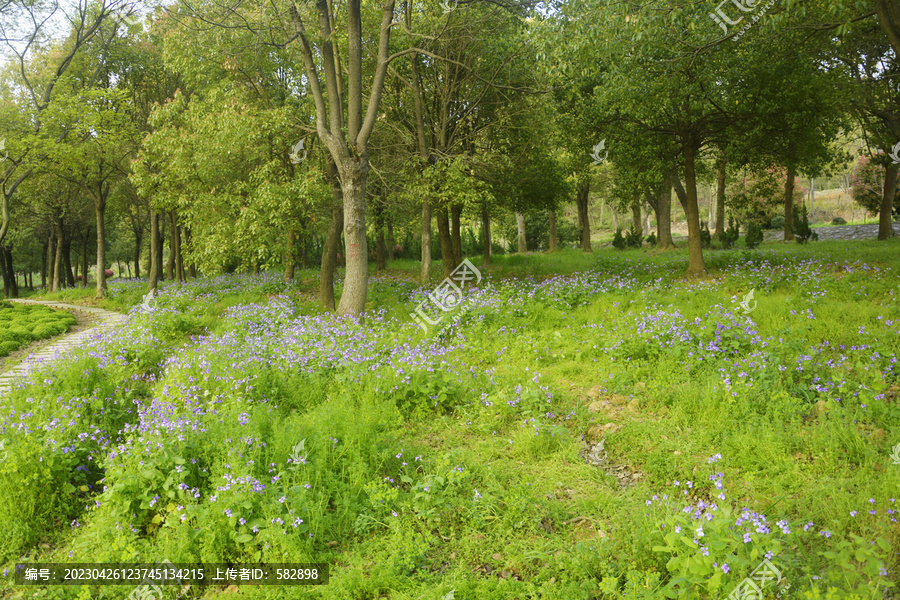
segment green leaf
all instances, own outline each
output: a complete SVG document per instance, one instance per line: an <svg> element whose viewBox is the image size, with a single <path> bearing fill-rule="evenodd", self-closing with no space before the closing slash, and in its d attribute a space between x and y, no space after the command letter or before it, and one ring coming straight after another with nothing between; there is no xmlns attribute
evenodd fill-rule
<svg viewBox="0 0 900 600"><path fill-rule="evenodd" d="M252 540L254 536L244 533L246 534L241 534L235 537L235 541L239 543L246 543Z"/></svg>

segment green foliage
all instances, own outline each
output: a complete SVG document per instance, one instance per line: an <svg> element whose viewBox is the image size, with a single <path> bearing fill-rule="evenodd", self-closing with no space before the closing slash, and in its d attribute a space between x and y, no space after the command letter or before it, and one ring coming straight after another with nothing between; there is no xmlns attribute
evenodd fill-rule
<svg viewBox="0 0 900 600"><path fill-rule="evenodd" d="M702 221L700 223L700 235L701 245L703 248L707 248L711 246L712 237L706 222Z"/></svg>
<svg viewBox="0 0 900 600"><path fill-rule="evenodd" d="M633 223L627 232L626 232L624 240L625 240L625 246L631 248L640 248L643 242L643 238L642 234L635 229Z"/></svg>
<svg viewBox="0 0 900 600"><path fill-rule="evenodd" d="M627 244L626 238L622 236L622 232L621 228L617 228L613 238L612 244L615 249L619 250L623 250L626 248Z"/></svg>
<svg viewBox="0 0 900 600"><path fill-rule="evenodd" d="M649 236L646 238L646 242L651 246L655 246L657 244L657 240L655 232L651 232Z"/></svg>
<svg viewBox="0 0 900 600"><path fill-rule="evenodd" d="M754 220L750 220L747 225L747 232L745 238L745 244L748 249L755 249L763 242L763 231L759 224Z"/></svg>
<svg viewBox="0 0 900 600"><path fill-rule="evenodd" d="M4 356L33 341L49 338L66 332L76 321L75 317L68 312L55 310L46 306L6 302L0 309L0 356Z"/></svg>
<svg viewBox="0 0 900 600"><path fill-rule="evenodd" d="M724 248L727 249L733 247L739 237L740 232L739 231L740 227L739 224L735 224L733 217L730 216L728 222L728 227L722 233L720 240Z"/></svg>
<svg viewBox="0 0 900 600"><path fill-rule="evenodd" d="M779 230L783 230L785 223L785 219L783 215L777 215L771 219L769 227L770 229Z"/></svg>
<svg viewBox="0 0 900 600"><path fill-rule="evenodd" d="M810 240L818 241L818 234L811 229L808 222L808 215L806 206L804 204L794 208L792 215L792 230L798 243L803 244Z"/></svg>

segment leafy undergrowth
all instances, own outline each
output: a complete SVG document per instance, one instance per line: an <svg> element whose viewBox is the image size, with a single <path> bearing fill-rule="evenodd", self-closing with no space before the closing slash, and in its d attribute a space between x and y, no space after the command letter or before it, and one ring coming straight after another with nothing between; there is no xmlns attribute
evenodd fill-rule
<svg viewBox="0 0 900 600"><path fill-rule="evenodd" d="M710 278L684 282L685 253L560 253L519 257L515 270L535 268L522 278L508 278L510 265L501 265L465 294L471 309L445 327L419 328L409 314L430 289L412 284L413 272L378 274L370 280L371 307L363 323L323 313L304 297L301 284L285 284L275 275L214 278L166 288L147 310L135 305L124 324L18 385L0 411L6 458L0 465L0 558L9 568L18 559L69 562L328 562L331 583L317 587L241 587L240 598L281 598L725 598L766 559L782 576L763 591L773 598L882 598L896 586L900 538L895 511L900 469L891 447L900 442L898 244L820 244L814 248L709 252ZM39 587L46 598L121 598L129 590L111 586ZM139 304L141 283L124 282L110 294ZM187 597L230 595L221 586L188 590ZM547 276L551 260L565 275ZM24 592L7 582L7 596Z"/></svg>
<svg viewBox="0 0 900 600"><path fill-rule="evenodd" d="M33 305L14 303L7 301L0 301L0 356L6 356L10 353L32 342L52 337L66 332L76 321L75 317L66 311L58 310L42 305Z"/></svg>

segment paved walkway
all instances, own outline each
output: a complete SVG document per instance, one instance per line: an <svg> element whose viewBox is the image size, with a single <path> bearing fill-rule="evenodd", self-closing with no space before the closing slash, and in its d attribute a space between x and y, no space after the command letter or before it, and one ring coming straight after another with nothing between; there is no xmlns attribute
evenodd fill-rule
<svg viewBox="0 0 900 600"><path fill-rule="evenodd" d="M11 299L11 301L26 304L39 304L72 311L79 311L93 315L97 320L96 324L67 334L63 334L27 357L21 362L0 375L0 396L7 395L11 389L13 381L32 368L36 364L57 359L62 352L79 345L85 340L101 331L118 323L125 318L125 315L99 308L48 301L40 301L21 299Z"/></svg>
<svg viewBox="0 0 900 600"><path fill-rule="evenodd" d="M820 241L829 240L873 240L877 238L879 226L876 222L875 224L831 226L825 227L816 227L812 230L817 233ZM764 234L764 241L783 241L784 231L766 231ZM900 223L894 222L892 224L895 235L900 236Z"/></svg>

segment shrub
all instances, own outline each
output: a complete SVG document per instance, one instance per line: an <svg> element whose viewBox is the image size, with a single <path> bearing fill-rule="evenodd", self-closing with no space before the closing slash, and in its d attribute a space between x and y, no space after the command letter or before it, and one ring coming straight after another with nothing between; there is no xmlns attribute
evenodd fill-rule
<svg viewBox="0 0 900 600"><path fill-rule="evenodd" d="M639 248L642 246L643 238L642 234L636 231L633 224L626 233L625 238L625 245L630 248Z"/></svg>
<svg viewBox="0 0 900 600"><path fill-rule="evenodd" d="M751 220L748 224L747 229L747 233L745 239L745 244L748 249L756 249L763 240L763 234L762 229L757 222Z"/></svg>
<svg viewBox="0 0 900 600"><path fill-rule="evenodd" d="M840 217L836 217L831 221L833 225L843 225L847 223L847 222L844 218Z"/></svg>
<svg viewBox="0 0 900 600"><path fill-rule="evenodd" d="M732 247L739 237L739 225L735 225L733 217L729 217L728 226L720 237L723 247L727 249Z"/></svg>
<svg viewBox="0 0 900 600"><path fill-rule="evenodd" d="M701 221L700 237L701 241L701 245L704 249L710 247L711 243L711 235L709 231L707 223L703 221Z"/></svg>
<svg viewBox="0 0 900 600"><path fill-rule="evenodd" d="M805 205L801 205L800 208L794 211L792 217L792 230L798 243L804 244L811 239L814 241L818 241L818 235L809 227L807 210Z"/></svg>
<svg viewBox="0 0 900 600"><path fill-rule="evenodd" d="M770 229L783 229L785 224L785 219L782 215L778 215L771 220L770 225Z"/></svg>
<svg viewBox="0 0 900 600"><path fill-rule="evenodd" d="M647 238L646 241L649 245L654 246L656 245L658 240L657 239L655 235L655 233L651 233Z"/></svg>
<svg viewBox="0 0 900 600"><path fill-rule="evenodd" d="M626 246L626 240L622 235L621 228L617 228L615 233L613 239L612 243L613 247L619 250L623 250Z"/></svg>

